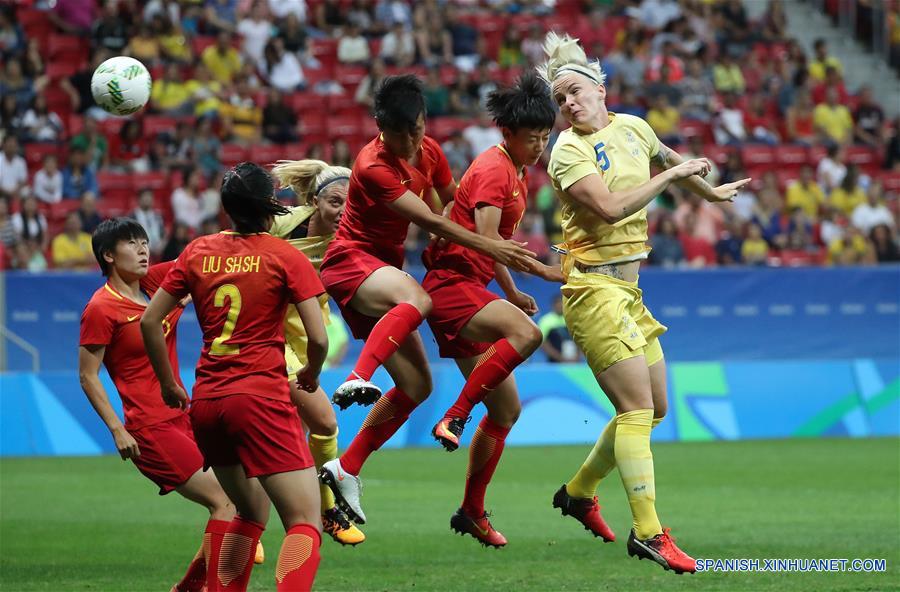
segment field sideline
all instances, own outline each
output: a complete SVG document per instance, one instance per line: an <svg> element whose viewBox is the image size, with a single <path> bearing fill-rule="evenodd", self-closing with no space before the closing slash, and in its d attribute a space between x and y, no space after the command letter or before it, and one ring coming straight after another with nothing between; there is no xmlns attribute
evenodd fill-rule
<svg viewBox="0 0 900 592"><path fill-rule="evenodd" d="M434 449L388 450L373 456L365 471L364 507L370 522L364 528L370 539L358 548L342 548L326 539L316 590L523 590L748 590L883 591L900 589L900 438L861 440L838 439L656 444L658 510L664 525L671 525L680 546L697 558L886 558L887 573L711 573L677 576L646 561L629 560L624 549L631 518L617 473L599 488L604 515L619 537L615 544L603 544L549 506L552 494L579 464L589 446L508 448L487 499L495 526L511 540L504 550L485 550L469 537L453 536L447 525L461 498L467 451L450 454ZM175 495L160 499L150 483L116 457L12 459L0 460L0 591L169 591L198 548L205 512ZM283 529L274 513L263 539L268 561L254 570L250 590L274 590L273 574Z"/></svg>

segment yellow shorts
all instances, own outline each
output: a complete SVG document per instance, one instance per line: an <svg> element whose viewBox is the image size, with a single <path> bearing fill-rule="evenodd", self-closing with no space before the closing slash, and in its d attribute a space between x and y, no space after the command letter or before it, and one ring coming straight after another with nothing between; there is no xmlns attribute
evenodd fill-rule
<svg viewBox="0 0 900 592"><path fill-rule="evenodd" d="M302 324L299 320L299 316L294 310L293 315L296 319L286 329L285 358L287 375L290 377L294 376L299 370L305 366L308 361L306 355L308 339ZM320 306L322 313L324 322L326 326L330 324L330 311L327 296L320 300Z"/></svg>
<svg viewBox="0 0 900 592"><path fill-rule="evenodd" d="M569 331L577 345L581 348L594 374L599 374L617 362L630 358L644 355L649 366L661 360L663 355L657 338L668 329L657 321L643 303L642 292L637 286L637 282L628 282L597 273L584 273L573 268L562 290L563 314Z"/></svg>

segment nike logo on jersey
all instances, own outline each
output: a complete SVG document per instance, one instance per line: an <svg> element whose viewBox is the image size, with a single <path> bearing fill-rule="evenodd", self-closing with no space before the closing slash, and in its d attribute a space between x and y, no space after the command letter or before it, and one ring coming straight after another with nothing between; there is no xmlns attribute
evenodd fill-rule
<svg viewBox="0 0 900 592"><path fill-rule="evenodd" d="M412 179L410 178L411 179L401 180L401 184L405 184L404 185L411 183Z"/></svg>
<svg viewBox="0 0 900 592"><path fill-rule="evenodd" d="M126 320L127 322L131 322L140 317L140 315L134 315L132 316L126 316Z"/></svg>
<svg viewBox="0 0 900 592"><path fill-rule="evenodd" d="M520 191L518 190L514 190L512 194L513 197L517 197L520 193Z"/></svg>

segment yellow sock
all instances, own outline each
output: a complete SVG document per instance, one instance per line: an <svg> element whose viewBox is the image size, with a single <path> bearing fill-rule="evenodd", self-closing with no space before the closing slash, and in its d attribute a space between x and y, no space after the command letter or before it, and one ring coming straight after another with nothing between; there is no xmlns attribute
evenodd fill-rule
<svg viewBox="0 0 900 592"><path fill-rule="evenodd" d="M318 435L310 433L308 437L308 444L318 470L327 461L337 458L338 454L338 448L337 439L338 431L336 430L334 434L326 436ZM335 506L335 502L333 494L330 488L326 485L320 483L321 509L323 513Z"/></svg>
<svg viewBox="0 0 900 592"><path fill-rule="evenodd" d="M614 449L615 449L616 421L617 417L615 415L605 427L595 445L579 470L566 485L566 491L570 496L582 498L593 498L600 483L616 465ZM653 418L651 429L659 425L664 418Z"/></svg>
<svg viewBox="0 0 900 592"><path fill-rule="evenodd" d="M653 418L653 409L642 409L619 414L616 422L617 426L615 440L615 457L619 471L632 511L635 534L640 539L650 538L662 532L655 508L655 487L653 459L650 447L650 435Z"/></svg>

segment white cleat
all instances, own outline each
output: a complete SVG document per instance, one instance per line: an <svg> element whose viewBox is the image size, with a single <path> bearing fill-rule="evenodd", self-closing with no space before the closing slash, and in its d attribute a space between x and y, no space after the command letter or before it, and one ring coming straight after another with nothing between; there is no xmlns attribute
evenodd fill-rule
<svg viewBox="0 0 900 592"><path fill-rule="evenodd" d="M366 520L361 507L360 499L362 495L362 483L360 478L344 471L338 458L324 463L319 473L319 480L328 486L334 494L337 505L349 518L358 524L364 524Z"/></svg>
<svg viewBox="0 0 900 592"><path fill-rule="evenodd" d="M357 378L345 382L336 389L332 397L332 402L338 406L342 410L347 408L353 404L357 404L365 406L371 405L377 401L382 395L381 389L372 382Z"/></svg>

